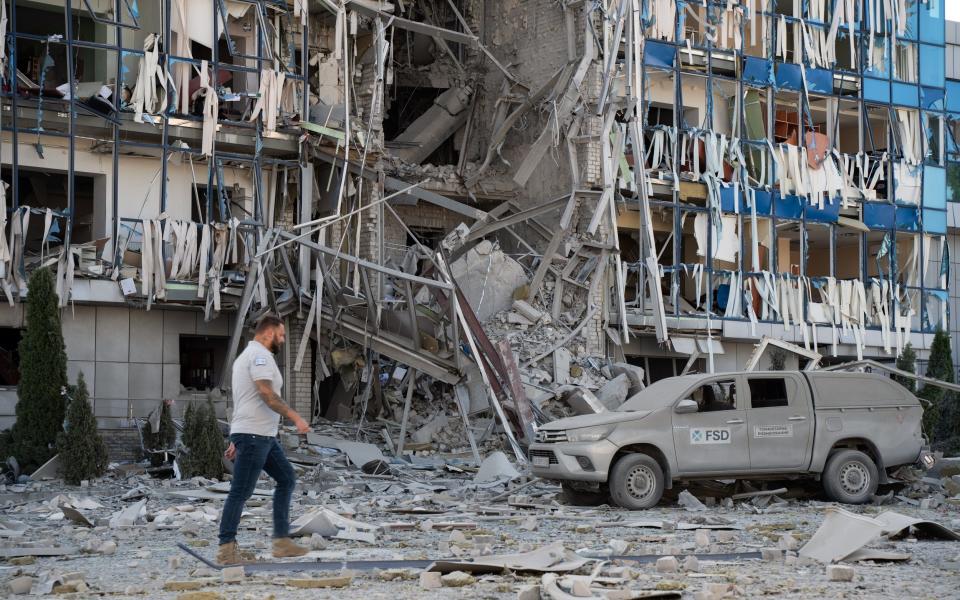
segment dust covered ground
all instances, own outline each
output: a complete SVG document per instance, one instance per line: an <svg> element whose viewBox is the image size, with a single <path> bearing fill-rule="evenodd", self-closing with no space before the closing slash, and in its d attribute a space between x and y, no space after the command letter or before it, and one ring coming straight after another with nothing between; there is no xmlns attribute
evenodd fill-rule
<svg viewBox="0 0 960 600"><path fill-rule="evenodd" d="M712 499L692 488L710 506L694 511L677 504L675 493L654 510L632 512L607 506L587 507L566 505L557 486L522 478L479 483L464 469L446 466L414 469L394 466L390 475L367 475L356 469L320 465L302 473L290 519L325 508L349 519L336 525L336 537L316 534L299 539L313 550L300 561L469 559L478 555L523 553L557 544L590 560L574 571L551 575L512 572L444 575L440 582L412 567L323 571L223 572L206 566L176 546L181 542L211 560L216 552L217 521L223 493L204 489L215 482L200 480L175 481L114 473L83 488L52 481L6 486L0 493L0 538L6 553L25 548L63 552L61 556L4 558L0 565L0 587L5 598L26 587L34 594L60 594L66 597L165 598L275 598L334 597L347 593L365 598L569 598L562 594L602 598L676 597L693 598L960 598L960 542L918 538L913 531L897 539L880 538L866 547L910 555L906 562L853 563L853 581L828 581L827 566L796 554L821 524L831 502L766 496L735 501L719 497ZM888 510L933 521L960 531L960 511L935 477L884 498L884 504L843 508L872 517ZM268 496L254 496L242 521L239 542L270 561L271 507ZM713 561L703 555L763 552L764 557ZM613 555L643 556L644 563L609 558ZM675 556L677 571L670 560L655 562L658 556ZM272 484L264 478L259 488L268 494ZM934 498L924 503L910 496Z"/></svg>

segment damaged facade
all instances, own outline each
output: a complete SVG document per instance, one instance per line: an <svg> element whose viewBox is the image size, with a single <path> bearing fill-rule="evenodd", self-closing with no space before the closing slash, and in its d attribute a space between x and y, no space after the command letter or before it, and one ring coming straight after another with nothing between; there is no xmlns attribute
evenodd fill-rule
<svg viewBox="0 0 960 600"><path fill-rule="evenodd" d="M6 305L0 309L5 384L13 385L26 278L40 264L57 270L71 378L84 371L101 425L115 429L152 411L159 400L204 397L222 385L247 323L269 310L287 318L289 338L282 357L287 400L302 414L339 420L385 418L393 443L430 445L451 420L465 429L442 443L477 455L495 420L503 424L514 453L561 397L559 412L603 410L653 380L685 372L742 369L765 336L804 348L785 360L789 369L822 354L824 363L866 358L892 360L909 340L923 357L937 327L951 328L948 161L955 155L960 93L945 77L945 9L939 0L547 1L200 0L44 2L4 1L7 77L0 115L5 212L0 257ZM0 409L7 426L17 397L11 386ZM230 396L212 392L224 412Z"/></svg>

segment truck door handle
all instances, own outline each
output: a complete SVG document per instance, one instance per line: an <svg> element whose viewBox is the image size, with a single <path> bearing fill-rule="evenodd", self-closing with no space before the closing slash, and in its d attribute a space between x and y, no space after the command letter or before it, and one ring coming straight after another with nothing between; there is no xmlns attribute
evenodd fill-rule
<svg viewBox="0 0 960 600"><path fill-rule="evenodd" d="M744 423L743 419L732 419L725 422L728 424L740 424Z"/></svg>
<svg viewBox="0 0 960 600"><path fill-rule="evenodd" d="M801 421L806 420L806 416L797 415L795 415L788 418L788 421Z"/></svg>

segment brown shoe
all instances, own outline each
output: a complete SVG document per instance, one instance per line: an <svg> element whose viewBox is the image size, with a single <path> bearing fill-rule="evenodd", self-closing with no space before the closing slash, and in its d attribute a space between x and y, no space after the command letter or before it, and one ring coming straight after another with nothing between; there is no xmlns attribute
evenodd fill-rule
<svg viewBox="0 0 960 600"><path fill-rule="evenodd" d="M301 546L293 542L291 538L277 538L273 540L273 557L278 558L299 557L308 553L308 548Z"/></svg>
<svg viewBox="0 0 960 600"><path fill-rule="evenodd" d="M235 540L226 544L220 545L216 557L216 562L221 565L236 565L256 562L256 556L251 552L241 549Z"/></svg>

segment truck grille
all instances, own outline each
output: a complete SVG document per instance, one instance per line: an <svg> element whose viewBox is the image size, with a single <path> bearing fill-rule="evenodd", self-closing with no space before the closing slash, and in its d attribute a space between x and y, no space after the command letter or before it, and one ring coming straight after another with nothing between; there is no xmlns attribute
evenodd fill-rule
<svg viewBox="0 0 960 600"><path fill-rule="evenodd" d="M544 457L548 458L550 464L558 464L558 461L554 452L550 450L531 449L529 452L529 456L531 460L535 457Z"/></svg>
<svg viewBox="0 0 960 600"><path fill-rule="evenodd" d="M550 443L567 442L567 436L565 431L560 431L540 430L536 432L536 441L539 443Z"/></svg>

